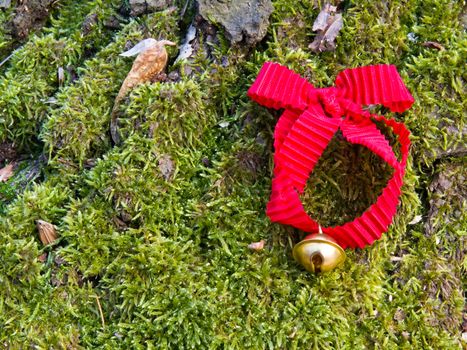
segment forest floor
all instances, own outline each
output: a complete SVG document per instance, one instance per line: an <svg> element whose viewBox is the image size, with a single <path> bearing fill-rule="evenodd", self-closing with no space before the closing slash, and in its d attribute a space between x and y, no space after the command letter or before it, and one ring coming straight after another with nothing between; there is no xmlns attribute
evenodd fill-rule
<svg viewBox="0 0 467 350"><path fill-rule="evenodd" d="M0 343L5 349L116 348L337 349L460 349L466 346L467 324L465 293L467 285L467 216L465 92L467 51L465 3L447 0L347 1L338 4L344 22L332 51L314 52L308 47L316 36L311 28L324 2L276 0L260 41L242 32L238 38L196 15L196 1L72 0L50 1L12 1L0 0L0 259ZM273 162L273 130L279 114L251 102L246 93L265 60L285 64L318 87L331 87L337 74L344 69L379 63L395 64L416 102L409 111L397 114L375 105L372 110L405 123L411 132L412 146L397 217L382 238L365 249L348 250L344 266L324 275L312 275L294 262L290 252L305 233L271 222L264 212L270 193ZM335 137L312 173L303 198L306 210L326 226L340 224L361 214L377 197L390 175L388 167L366 149ZM108 128L114 100L133 60L118 55L146 37L175 41L179 46L168 47L169 60L165 76L134 88L118 110L122 144L113 146ZM54 224L59 238L44 247L38 234L37 219ZM197 29L184 60L176 60L191 23ZM259 251L248 250L248 244L264 240L266 245Z"/></svg>

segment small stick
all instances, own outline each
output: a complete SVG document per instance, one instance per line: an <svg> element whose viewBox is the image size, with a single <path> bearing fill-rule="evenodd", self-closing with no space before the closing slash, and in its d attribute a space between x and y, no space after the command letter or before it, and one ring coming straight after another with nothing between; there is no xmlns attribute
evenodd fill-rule
<svg viewBox="0 0 467 350"><path fill-rule="evenodd" d="M191 0L186 0L184 7L182 10L181 15L180 13L180 17L183 17L185 15L188 5L189 4Z"/></svg>
<svg viewBox="0 0 467 350"><path fill-rule="evenodd" d="M12 53L8 56L1 62L0 63L0 67L6 63L14 54L14 52Z"/></svg>
<svg viewBox="0 0 467 350"><path fill-rule="evenodd" d="M99 311L102 324L102 327L105 328L105 321L102 308L100 302L100 301L97 295L94 295L94 298L95 296L97 302L98 308Z"/></svg>

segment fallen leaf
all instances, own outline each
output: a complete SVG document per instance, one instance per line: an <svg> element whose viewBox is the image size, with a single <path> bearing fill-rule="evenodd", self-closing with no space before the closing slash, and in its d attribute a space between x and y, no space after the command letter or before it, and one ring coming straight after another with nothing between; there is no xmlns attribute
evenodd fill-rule
<svg viewBox="0 0 467 350"><path fill-rule="evenodd" d="M335 12L337 8L328 3L326 3L323 9L318 15L318 16L313 24L312 32L313 31L317 31L319 30L324 31L328 25L328 20L330 16L330 13Z"/></svg>
<svg viewBox="0 0 467 350"><path fill-rule="evenodd" d="M46 245L53 243L57 238L57 234L56 229L54 225L48 222L42 220L38 220L37 219L36 224L39 234L40 239L43 244Z"/></svg>
<svg viewBox="0 0 467 350"><path fill-rule="evenodd" d="M264 240L260 240L262 241L250 243L248 246L249 249L256 251L260 251L264 249L265 242Z"/></svg>
<svg viewBox="0 0 467 350"><path fill-rule="evenodd" d="M170 45L172 46L177 44L167 40L162 40L158 41L152 38L148 38L141 41L132 48L120 54L120 56L127 57L138 55L137 56L130 71L122 84L122 85L115 100L111 115L110 131L112 139L115 144L120 144L120 136L118 132L117 117L118 108L120 103L131 89L140 84L149 81L163 70L167 64L168 56L165 46Z"/></svg>
<svg viewBox="0 0 467 350"><path fill-rule="evenodd" d="M14 162L11 163L1 169L0 170L0 183L2 182L6 182L14 173L13 171L15 164Z"/></svg>
<svg viewBox="0 0 467 350"><path fill-rule="evenodd" d="M310 49L315 52L331 51L335 49L336 46L335 41L336 38L342 28L343 24L342 13L336 13L337 8L333 6L328 3L326 3L322 11L320 12L313 25L313 31L317 31L318 33L313 42L309 46Z"/></svg>
<svg viewBox="0 0 467 350"><path fill-rule="evenodd" d="M431 41L427 41L427 42L422 43L422 46L430 48L433 48L441 51L445 49L444 46L443 46L439 43Z"/></svg>

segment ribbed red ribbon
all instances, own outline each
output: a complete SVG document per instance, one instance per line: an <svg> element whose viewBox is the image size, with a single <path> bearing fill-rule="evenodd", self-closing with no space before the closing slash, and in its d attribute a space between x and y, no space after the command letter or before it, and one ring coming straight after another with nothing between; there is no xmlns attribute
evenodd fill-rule
<svg viewBox="0 0 467 350"><path fill-rule="evenodd" d="M323 228L324 232L332 237L343 247L361 248L372 243L387 231L397 210L410 144L409 137L410 133L403 123L372 114L362 109L363 105L382 104L394 112L402 112L410 108L414 100L393 65L378 65L344 70L338 74L334 87L318 89L297 74L285 67L275 63L267 62L262 68L257 78L248 92L249 97L268 108L285 109L277 123L274 134L275 164L271 198L267 206L267 214L273 222L291 225L306 232L316 232L319 224L306 214L299 196L304 190L309 175L333 136L339 128L346 139L351 143L364 145L394 168L394 174L375 203L358 218L341 226ZM373 120L380 121L390 127L398 138L402 155L400 162L383 134L378 130Z"/></svg>

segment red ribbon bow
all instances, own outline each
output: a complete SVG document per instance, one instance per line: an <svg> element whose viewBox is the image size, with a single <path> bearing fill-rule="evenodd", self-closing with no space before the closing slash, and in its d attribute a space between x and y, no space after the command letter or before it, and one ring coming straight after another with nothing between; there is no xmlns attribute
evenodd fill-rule
<svg viewBox="0 0 467 350"><path fill-rule="evenodd" d="M319 158L335 133L340 128L344 137L351 143L364 145L394 168L393 176L375 203L358 218L341 226L323 228L323 232L331 236L343 247L363 247L372 243L387 230L397 210L410 145L409 132L403 123L372 114L362 109L362 105L382 104L394 112L402 112L410 108L414 100L393 65L377 65L344 70L338 74L334 87L318 89L297 74L285 67L275 63L267 62L263 66L254 83L248 91L249 97L265 107L285 110L276 124L274 135L275 164L271 198L267 206L267 214L272 221L290 225L307 232L316 232L319 224L307 215L300 200L299 196L304 190L308 178ZM397 159L385 136L379 131L371 118L384 123L392 129L401 145L401 161Z"/></svg>

